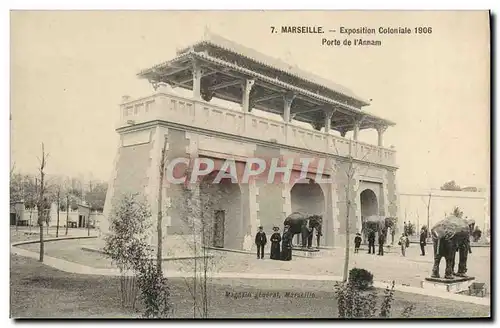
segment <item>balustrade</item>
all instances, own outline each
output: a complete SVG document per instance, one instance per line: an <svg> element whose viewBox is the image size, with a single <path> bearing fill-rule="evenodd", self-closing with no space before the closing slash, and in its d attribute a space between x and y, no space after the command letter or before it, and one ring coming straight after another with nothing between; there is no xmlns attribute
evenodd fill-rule
<svg viewBox="0 0 500 328"><path fill-rule="evenodd" d="M119 127L157 120L163 120L178 124L256 139L274 142L294 147L332 154L345 157L350 155L357 159L369 162L393 166L395 165L395 151L390 149L347 139L342 137L305 128L289 123L282 122L248 113L230 109L200 101L164 93L159 93L152 96L128 102L122 105L120 109L121 114Z"/></svg>

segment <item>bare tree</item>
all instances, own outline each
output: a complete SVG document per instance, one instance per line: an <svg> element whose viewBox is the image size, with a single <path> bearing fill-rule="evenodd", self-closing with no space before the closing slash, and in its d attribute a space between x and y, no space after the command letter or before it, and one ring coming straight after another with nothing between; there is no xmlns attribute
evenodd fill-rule
<svg viewBox="0 0 500 328"><path fill-rule="evenodd" d="M350 232L349 225L350 227L350 221L351 208L353 200L350 192L351 186L351 182L354 177L355 171L353 164L352 149L352 141L351 139L349 150L348 164L348 168L345 172L347 176L347 184L345 188L346 202L346 217L345 232L346 236L345 245L345 256L343 276L343 281L347 281L348 277L348 273L350 246L350 240L349 236Z"/></svg>
<svg viewBox="0 0 500 328"><path fill-rule="evenodd" d="M349 142L349 153L347 157L347 166L344 170L347 179L347 183L345 187L346 218L345 225L345 233L346 237L345 244L345 255L343 275L343 281L347 281L349 269L350 249L350 225L352 212L356 212L352 207L355 202L359 189L359 186L351 191L355 178L359 173L360 168L355 165L355 161L362 161L370 154L367 152L358 160L353 157L353 142L352 138ZM365 163L366 167L365 172L369 170L375 163ZM335 144L334 144L337 155L339 155L339 152ZM336 164L337 168L341 168L342 167Z"/></svg>
<svg viewBox="0 0 500 328"><path fill-rule="evenodd" d="M193 309L193 317L209 318L210 314L210 283L212 274L217 268L219 258L212 254L211 250L211 246L213 242L214 230L213 209L216 208L223 198L229 196L218 186L204 180L200 183L192 183L185 186L178 193L179 199L172 202L173 208L184 223L184 226L189 227L190 233L186 235L182 234L178 235L183 239L184 244L189 245L189 250L193 255L193 259L187 262L182 269L193 273L192 279L184 278L187 287L192 299Z"/></svg>
<svg viewBox="0 0 500 328"><path fill-rule="evenodd" d="M162 151L161 152L161 156L159 168L159 181L158 202L157 225L157 268L158 272L162 272L162 258L163 238L162 221L163 191L163 187L165 168L166 152L166 148L168 140L165 135Z"/></svg>
<svg viewBox="0 0 500 328"><path fill-rule="evenodd" d="M432 194L429 190L429 192L426 199L422 199L426 207L427 213L427 232L428 230L427 239L431 238L430 237L430 210L431 204Z"/></svg>
<svg viewBox="0 0 500 328"><path fill-rule="evenodd" d="M89 179L89 193L86 194L87 202L88 207L89 205L89 212L87 222L87 228L88 236L90 236L90 228L91 224L90 223L93 209L92 202L88 200L88 195L91 194L92 194L93 189L92 191L93 186L92 181L93 180Z"/></svg>
<svg viewBox="0 0 500 328"><path fill-rule="evenodd" d="M40 173L40 186L38 202L38 223L40 230L39 229L40 237L40 250L39 261L43 263L44 255L44 246L43 233L44 215L46 215L46 206L47 200L45 197L45 173L44 171L49 154L45 154L44 143L42 143L42 155L41 159L39 158L40 165L39 169Z"/></svg>
<svg viewBox="0 0 500 328"><path fill-rule="evenodd" d="M60 215L60 209L61 191L61 186L59 183L56 187L56 191L57 209L57 215L56 234L56 238L58 238L59 234Z"/></svg>
<svg viewBox="0 0 500 328"><path fill-rule="evenodd" d="M68 233L69 221L70 203L70 193L68 192L66 192L66 223L65 234L67 237Z"/></svg>

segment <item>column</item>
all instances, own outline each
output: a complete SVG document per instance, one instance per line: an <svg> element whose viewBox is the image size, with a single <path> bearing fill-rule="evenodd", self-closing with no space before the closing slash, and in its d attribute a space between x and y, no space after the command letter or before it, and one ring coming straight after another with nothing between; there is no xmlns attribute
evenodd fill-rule
<svg viewBox="0 0 500 328"><path fill-rule="evenodd" d="M295 98L295 94L292 92L287 92L284 96L284 111L283 118L286 123L289 123L291 120L290 112L292 103Z"/></svg>
<svg viewBox="0 0 500 328"><path fill-rule="evenodd" d="M380 126L377 126L378 138L378 145L379 147L383 147L383 135L387 128L387 126L382 125L378 125Z"/></svg>
<svg viewBox="0 0 500 328"><path fill-rule="evenodd" d="M255 81L253 80L246 79L246 80L242 82L242 108L244 112L250 112L252 108L250 108L250 93L254 85Z"/></svg>
<svg viewBox="0 0 500 328"><path fill-rule="evenodd" d="M193 61L193 98L197 100L201 100L201 85L202 69L200 63L197 61Z"/></svg>
<svg viewBox="0 0 500 328"><path fill-rule="evenodd" d="M355 120L354 122L353 133L353 140L357 141L358 139L360 126L360 122L359 120Z"/></svg>
<svg viewBox="0 0 500 328"><path fill-rule="evenodd" d="M325 129L325 133L329 133L329 132L331 128L331 119L335 110L330 108L328 108L324 110L325 114L325 121L324 125Z"/></svg>

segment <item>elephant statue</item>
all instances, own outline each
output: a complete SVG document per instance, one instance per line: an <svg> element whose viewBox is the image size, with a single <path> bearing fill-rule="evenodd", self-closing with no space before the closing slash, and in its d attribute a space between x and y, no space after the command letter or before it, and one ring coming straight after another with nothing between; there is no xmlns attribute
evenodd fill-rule
<svg viewBox="0 0 500 328"><path fill-rule="evenodd" d="M470 236L475 223L473 220L467 220L453 216L449 216L437 223L431 230L431 234L433 242L434 252L434 263L431 276L433 278L440 278L439 267L442 257L446 259L445 279L453 279L454 276L465 277L467 270L467 258L469 253L471 253L470 242ZM456 252L459 251L459 261L457 274L454 272Z"/></svg>
<svg viewBox="0 0 500 328"><path fill-rule="evenodd" d="M292 212L284 221L284 225L289 227L289 231L291 234L291 238L300 233L302 237L302 247L305 248L307 242L307 247L312 248L313 230L316 230L317 236L316 241L318 249L320 244L320 239L322 235L322 216L318 215L309 215L299 212Z"/></svg>
<svg viewBox="0 0 500 328"><path fill-rule="evenodd" d="M374 216L370 216L362 218L362 226L361 233L367 235L371 232L379 233L384 235L384 240L386 240L387 234L388 229L391 229L391 232L396 230L395 229L397 218L391 217L378 216L372 215Z"/></svg>

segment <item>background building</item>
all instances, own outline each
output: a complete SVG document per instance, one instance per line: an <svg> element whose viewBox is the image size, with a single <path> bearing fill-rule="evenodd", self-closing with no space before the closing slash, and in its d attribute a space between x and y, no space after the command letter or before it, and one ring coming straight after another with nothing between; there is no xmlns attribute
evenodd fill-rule
<svg viewBox="0 0 500 328"><path fill-rule="evenodd" d="M319 178L326 179L331 178L334 183L318 183L318 167L311 167L304 181L291 180L287 183L269 183L259 180L245 184L221 183L208 190L201 188L197 191L202 195L216 192L225 194L224 200L205 206L204 218L213 223L214 232L210 242L216 246L241 249L244 235L248 233L254 234L260 224L269 232L273 225L282 226L285 217L296 210L323 215L324 246L343 242L348 204L350 199L350 231L354 233L361 228L361 215L379 215L397 216L398 206L396 187L396 175L395 150L383 147L383 135L386 128L394 123L371 114L362 108L370 104L348 89L215 35L207 34L204 40L178 52L174 59L140 72L139 77L149 81L156 91L153 95L138 99L124 98L120 110L121 119L117 128L120 138L113 175L107 193L104 215L108 217L113 203L121 194L140 192L146 196L153 213L157 213L157 203L159 174L158 169L163 141L167 138L167 161L181 157L205 157L216 161L215 170L220 170L225 159L235 160L238 173L242 171L248 158L326 158L326 165ZM165 184L163 188L168 242L175 240L172 236L184 236L184 240L191 240L192 229L173 205L181 204L185 191L182 185ZM363 129L376 129L379 137L377 146L360 142L357 138ZM216 99L239 104L239 109L218 105ZM259 111L278 114L280 119L270 119L257 114ZM171 88L191 90L190 95L184 96L171 92ZM348 130L353 132L352 140L344 138ZM155 233L151 242L155 243Z"/></svg>

